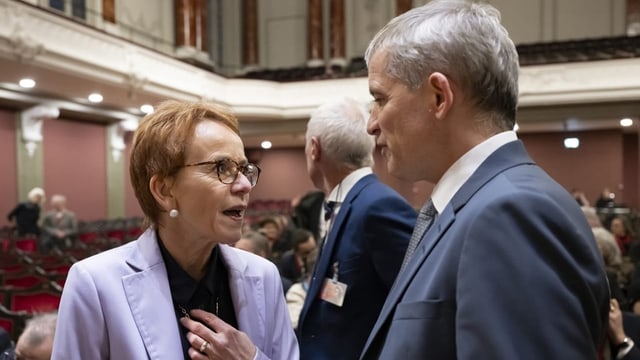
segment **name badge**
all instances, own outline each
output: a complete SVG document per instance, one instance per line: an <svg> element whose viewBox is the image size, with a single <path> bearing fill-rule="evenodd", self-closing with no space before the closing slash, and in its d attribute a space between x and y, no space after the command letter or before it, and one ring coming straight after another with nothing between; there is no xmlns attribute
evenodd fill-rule
<svg viewBox="0 0 640 360"><path fill-rule="evenodd" d="M327 277L324 282L320 296L321 299L337 306L340 307L342 306L344 301L345 295L347 288L346 284Z"/></svg>
<svg viewBox="0 0 640 360"><path fill-rule="evenodd" d="M346 284L339 281L338 282L339 264L337 261L333 264L333 278L325 278L325 279L320 296L321 299L337 306L341 307L343 304L347 288Z"/></svg>

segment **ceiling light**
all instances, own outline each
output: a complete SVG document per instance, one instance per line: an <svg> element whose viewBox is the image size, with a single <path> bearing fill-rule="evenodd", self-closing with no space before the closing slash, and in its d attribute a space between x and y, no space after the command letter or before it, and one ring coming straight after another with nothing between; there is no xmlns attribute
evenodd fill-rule
<svg viewBox="0 0 640 360"><path fill-rule="evenodd" d="M140 111L144 113L145 114L149 114L153 112L154 111L154 107L152 105L148 104L145 104L140 107Z"/></svg>
<svg viewBox="0 0 640 360"><path fill-rule="evenodd" d="M633 125L633 120L630 118L624 118L619 121L621 122L619 122L622 127L628 127L632 125Z"/></svg>
<svg viewBox="0 0 640 360"><path fill-rule="evenodd" d="M568 149L575 149L579 147L580 142L578 138L576 137L568 137L564 139L564 147Z"/></svg>
<svg viewBox="0 0 640 360"><path fill-rule="evenodd" d="M93 103L99 103L103 101L103 97L101 94L97 93L93 93L88 96L88 100Z"/></svg>
<svg viewBox="0 0 640 360"><path fill-rule="evenodd" d="M272 143L270 141L266 140L261 142L261 147L264 149L270 149L272 147Z"/></svg>
<svg viewBox="0 0 640 360"><path fill-rule="evenodd" d="M36 84L36 83L33 79L29 78L24 78L19 81L19 86L21 86L23 88L33 88Z"/></svg>

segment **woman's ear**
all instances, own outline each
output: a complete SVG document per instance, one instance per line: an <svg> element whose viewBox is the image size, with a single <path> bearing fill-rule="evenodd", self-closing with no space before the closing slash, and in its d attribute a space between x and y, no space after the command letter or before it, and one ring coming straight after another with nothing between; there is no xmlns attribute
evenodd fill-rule
<svg viewBox="0 0 640 360"><path fill-rule="evenodd" d="M173 183L173 177L161 177L158 175L153 175L149 182L149 188L151 193L156 201L163 210L168 212L171 208L172 209L176 207L175 200L172 194L171 190Z"/></svg>

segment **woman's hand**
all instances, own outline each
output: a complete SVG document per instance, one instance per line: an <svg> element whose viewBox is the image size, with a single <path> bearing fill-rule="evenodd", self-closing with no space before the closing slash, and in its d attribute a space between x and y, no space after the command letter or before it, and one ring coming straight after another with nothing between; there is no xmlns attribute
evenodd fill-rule
<svg viewBox="0 0 640 360"><path fill-rule="evenodd" d="M237 330L212 313L197 309L190 312L191 318L183 317L180 320L181 324L188 329L187 338L192 347L187 351L192 359L227 359L250 360L254 358L257 350L256 347L245 333Z"/></svg>

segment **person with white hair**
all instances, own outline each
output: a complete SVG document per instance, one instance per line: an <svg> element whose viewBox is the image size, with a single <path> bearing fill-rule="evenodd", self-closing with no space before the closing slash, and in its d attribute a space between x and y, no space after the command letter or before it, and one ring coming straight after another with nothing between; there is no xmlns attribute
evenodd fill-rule
<svg viewBox="0 0 640 360"><path fill-rule="evenodd" d="M16 207L6 216L10 222L15 222L18 236L38 236L40 233L40 229L38 224L40 216L41 207L44 203L45 197L45 193L43 189L35 186L28 194L28 200L23 202L18 203Z"/></svg>
<svg viewBox="0 0 640 360"><path fill-rule="evenodd" d="M315 268L300 315L297 327L301 359L356 359L361 350L400 268L417 214L410 204L394 190L380 181L371 169L374 140L366 131L367 110L363 105L350 97L323 104L313 111L307 125L305 153L308 173L314 185L326 193L325 234Z"/></svg>
<svg viewBox="0 0 640 360"><path fill-rule="evenodd" d="M52 350L55 331L57 318L57 312L45 313L36 315L27 321L25 328L18 339L15 350L16 359L45 360L49 360L52 356Z"/></svg>

